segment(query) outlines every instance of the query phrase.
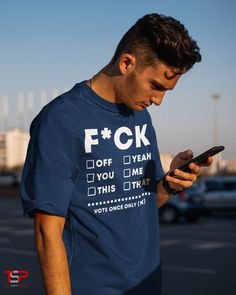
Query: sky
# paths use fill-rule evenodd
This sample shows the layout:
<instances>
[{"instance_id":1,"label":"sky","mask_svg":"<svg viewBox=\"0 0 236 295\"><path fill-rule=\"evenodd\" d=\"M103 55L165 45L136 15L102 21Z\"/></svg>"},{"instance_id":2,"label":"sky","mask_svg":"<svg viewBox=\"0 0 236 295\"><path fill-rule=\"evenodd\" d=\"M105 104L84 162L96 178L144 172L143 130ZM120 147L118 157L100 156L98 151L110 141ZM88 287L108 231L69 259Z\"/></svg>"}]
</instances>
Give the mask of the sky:
<instances>
[{"instance_id":1,"label":"sky","mask_svg":"<svg viewBox=\"0 0 236 295\"><path fill-rule=\"evenodd\" d=\"M224 159L236 158L236 99L235 91L236 63L235 59L236 47L236 0L230 0L156 0L134 1L122 0L116 1L108 0L90 1L60 0L42 1L26 0L0 0L0 129L18 126L27 128L31 119L40 109L43 102L49 101L59 94L73 87L75 83L88 79L109 62L120 39L133 23L145 14L155 12L171 16L181 21L188 30L190 35L196 40L201 50L202 62L195 65L189 72L182 76L175 89L167 93L160 107L153 106L149 108L157 135L160 152L175 154L186 149L191 148L196 154L210 148L214 144L225 145L225 150L222 155ZM214 123L217 114L218 140L214 140ZM8 109L2 105L6 98L9 104ZM216 102L212 98L216 94L220 96ZM24 114L20 111L23 106L25 110Z\"/></svg>"}]
</instances>

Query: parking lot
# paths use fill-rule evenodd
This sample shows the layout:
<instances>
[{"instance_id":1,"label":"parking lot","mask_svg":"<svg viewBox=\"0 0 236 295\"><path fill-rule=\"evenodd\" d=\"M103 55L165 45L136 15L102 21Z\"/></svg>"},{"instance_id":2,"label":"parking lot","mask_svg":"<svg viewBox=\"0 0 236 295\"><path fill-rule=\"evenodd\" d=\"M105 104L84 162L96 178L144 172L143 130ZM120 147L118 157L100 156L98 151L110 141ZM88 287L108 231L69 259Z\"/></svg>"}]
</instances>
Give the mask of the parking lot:
<instances>
[{"instance_id":1,"label":"parking lot","mask_svg":"<svg viewBox=\"0 0 236 295\"><path fill-rule=\"evenodd\" d=\"M229 295L234 295L236 288L235 272L236 266L236 213L220 213L201 218L199 222L195 224L188 224L181 220L178 224L170 225L161 224L161 249L163 273L163 295L181 294L184 295L220 295L224 294ZM1 260L0 269L0 294L7 294L42 295L43 291L33 239L33 221L23 217L20 201L18 197L10 195L6 196L0 195L0 256ZM27 270L28 276L21 282L25 282L13 288L9 287L6 270Z\"/></svg>"},{"instance_id":2,"label":"parking lot","mask_svg":"<svg viewBox=\"0 0 236 295\"><path fill-rule=\"evenodd\" d=\"M218 213L208 217L204 217L196 224L187 224L183 222L171 226L161 225L161 249L163 269L163 295L177 294L206 295L235 294L236 286L235 274L236 264L236 213Z\"/></svg>"}]
</instances>

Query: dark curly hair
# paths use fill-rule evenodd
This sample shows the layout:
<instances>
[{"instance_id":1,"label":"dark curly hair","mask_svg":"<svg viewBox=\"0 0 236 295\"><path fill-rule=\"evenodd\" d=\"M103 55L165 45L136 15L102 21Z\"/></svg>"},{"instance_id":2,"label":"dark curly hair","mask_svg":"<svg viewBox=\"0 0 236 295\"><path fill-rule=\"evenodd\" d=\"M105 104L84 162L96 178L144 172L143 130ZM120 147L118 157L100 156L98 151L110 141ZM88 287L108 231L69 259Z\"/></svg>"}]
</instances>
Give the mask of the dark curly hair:
<instances>
[{"instance_id":1,"label":"dark curly hair","mask_svg":"<svg viewBox=\"0 0 236 295\"><path fill-rule=\"evenodd\" d=\"M196 41L190 37L186 28L177 19L154 13L152 14L148 14L139 19L125 34L120 41L117 47L114 55L110 64L114 64L122 53L129 53L135 55L139 66L142 67L148 66L154 63L158 59L161 61L174 68L176 72L184 73L188 70L197 62L201 62L201 56Z\"/></svg>"}]
</instances>

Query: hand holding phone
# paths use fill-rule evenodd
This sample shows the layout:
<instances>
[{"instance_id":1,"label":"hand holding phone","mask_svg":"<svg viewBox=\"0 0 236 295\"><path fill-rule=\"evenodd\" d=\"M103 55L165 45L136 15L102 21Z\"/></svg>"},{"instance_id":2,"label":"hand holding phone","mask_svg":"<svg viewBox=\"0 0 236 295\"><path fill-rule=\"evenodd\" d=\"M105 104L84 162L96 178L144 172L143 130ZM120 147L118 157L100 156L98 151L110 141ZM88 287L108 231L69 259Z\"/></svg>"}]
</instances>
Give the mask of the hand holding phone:
<instances>
[{"instance_id":1,"label":"hand holding phone","mask_svg":"<svg viewBox=\"0 0 236 295\"><path fill-rule=\"evenodd\" d=\"M209 156L211 157L224 150L226 148L223 146L215 146L213 147L201 154L191 159L184 164L177 168L178 169L185 172L191 172L191 168L190 170L189 165L191 163L195 163L199 165L204 164L207 160ZM174 171L173 171L168 174L171 176L177 177L174 173Z\"/></svg>"}]
</instances>

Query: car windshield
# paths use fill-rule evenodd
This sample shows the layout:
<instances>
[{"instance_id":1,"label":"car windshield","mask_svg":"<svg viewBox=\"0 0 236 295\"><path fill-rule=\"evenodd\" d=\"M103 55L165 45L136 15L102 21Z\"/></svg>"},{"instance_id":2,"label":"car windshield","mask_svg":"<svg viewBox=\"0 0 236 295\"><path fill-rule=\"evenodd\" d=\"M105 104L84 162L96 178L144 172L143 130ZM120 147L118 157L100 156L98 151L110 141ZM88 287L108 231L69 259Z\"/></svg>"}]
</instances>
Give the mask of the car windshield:
<instances>
[{"instance_id":1,"label":"car windshield","mask_svg":"<svg viewBox=\"0 0 236 295\"><path fill-rule=\"evenodd\" d=\"M236 181L219 181L215 180L213 181L207 181L206 184L206 190L209 191L225 191L236 190Z\"/></svg>"}]
</instances>

